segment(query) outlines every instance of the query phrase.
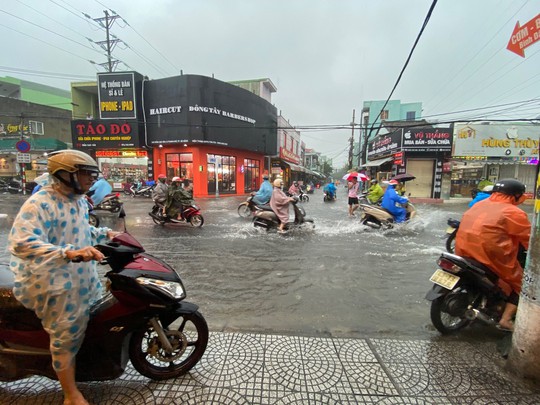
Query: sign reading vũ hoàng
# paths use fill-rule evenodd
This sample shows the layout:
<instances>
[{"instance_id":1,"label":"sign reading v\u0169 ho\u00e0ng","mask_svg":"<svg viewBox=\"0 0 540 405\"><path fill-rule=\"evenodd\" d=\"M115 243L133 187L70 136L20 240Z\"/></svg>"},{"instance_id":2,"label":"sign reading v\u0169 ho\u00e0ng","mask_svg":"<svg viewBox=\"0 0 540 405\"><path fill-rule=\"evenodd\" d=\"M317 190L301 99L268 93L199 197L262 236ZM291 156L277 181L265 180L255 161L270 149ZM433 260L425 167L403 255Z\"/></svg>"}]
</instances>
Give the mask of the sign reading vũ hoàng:
<instances>
[{"instance_id":1,"label":"sign reading v\u0169 ho\u00e0ng","mask_svg":"<svg viewBox=\"0 0 540 405\"><path fill-rule=\"evenodd\" d=\"M497 157L514 158L519 158L523 159L528 158L538 157L538 150L540 135L540 129L538 126L515 123L499 123L490 125L480 124L455 124L454 129L453 156Z\"/></svg>"}]
</instances>

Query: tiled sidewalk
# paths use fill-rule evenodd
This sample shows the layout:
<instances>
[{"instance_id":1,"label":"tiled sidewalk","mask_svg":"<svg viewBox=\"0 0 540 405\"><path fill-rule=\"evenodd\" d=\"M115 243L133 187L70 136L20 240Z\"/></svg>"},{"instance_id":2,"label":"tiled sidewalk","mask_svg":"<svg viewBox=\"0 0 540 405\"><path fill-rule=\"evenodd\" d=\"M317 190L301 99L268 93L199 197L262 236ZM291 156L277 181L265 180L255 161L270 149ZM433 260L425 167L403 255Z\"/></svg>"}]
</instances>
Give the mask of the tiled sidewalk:
<instances>
[{"instance_id":1,"label":"tiled sidewalk","mask_svg":"<svg viewBox=\"0 0 540 405\"><path fill-rule=\"evenodd\" d=\"M202 360L186 377L156 383L141 376L130 366L122 377L116 381L81 384L81 390L94 405L125 404L141 405L196 404L351 404L479 405L512 404L527 405L540 404L540 387L536 388L515 379L502 369L503 362L493 343L486 344L451 341L433 342L426 340L317 338L308 337L229 333L211 333L208 348ZM36 377L0 385L0 405L62 404L62 396L57 383L48 379Z\"/></svg>"}]
</instances>

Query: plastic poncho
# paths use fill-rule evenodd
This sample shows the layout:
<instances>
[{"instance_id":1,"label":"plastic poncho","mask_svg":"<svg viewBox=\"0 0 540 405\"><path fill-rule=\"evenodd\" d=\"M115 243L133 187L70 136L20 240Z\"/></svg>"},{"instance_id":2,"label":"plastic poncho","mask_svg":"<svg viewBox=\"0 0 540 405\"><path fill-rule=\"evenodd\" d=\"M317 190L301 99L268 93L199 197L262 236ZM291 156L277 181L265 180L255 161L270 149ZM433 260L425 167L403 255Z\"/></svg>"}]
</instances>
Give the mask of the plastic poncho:
<instances>
[{"instance_id":1,"label":"plastic poncho","mask_svg":"<svg viewBox=\"0 0 540 405\"><path fill-rule=\"evenodd\" d=\"M156 186L152 191L152 197L153 201L159 203L163 204L166 200L167 199L168 191L169 188L167 184L160 181L159 180Z\"/></svg>"},{"instance_id":2,"label":"plastic poncho","mask_svg":"<svg viewBox=\"0 0 540 405\"><path fill-rule=\"evenodd\" d=\"M187 191L180 185L173 184L169 187L167 196L165 204L165 208L168 216L173 217L177 217L180 212L181 215L181 207L187 205L192 205L192 195Z\"/></svg>"},{"instance_id":3,"label":"plastic poncho","mask_svg":"<svg viewBox=\"0 0 540 405\"><path fill-rule=\"evenodd\" d=\"M298 195L300 192L300 188L296 185L292 184L288 190L289 194L294 195Z\"/></svg>"},{"instance_id":4,"label":"plastic poncho","mask_svg":"<svg viewBox=\"0 0 540 405\"><path fill-rule=\"evenodd\" d=\"M273 187L269 180L264 180L261 185L254 197L253 200L256 204L267 204L270 200L272 196Z\"/></svg>"},{"instance_id":5,"label":"plastic poncho","mask_svg":"<svg viewBox=\"0 0 540 405\"><path fill-rule=\"evenodd\" d=\"M274 187L272 195L270 202L270 206L279 219L281 223L287 223L289 219L289 206L290 198L278 187Z\"/></svg>"},{"instance_id":6,"label":"plastic poncho","mask_svg":"<svg viewBox=\"0 0 540 405\"><path fill-rule=\"evenodd\" d=\"M88 194L94 203L96 205L100 204L104 197L112 192L112 188L108 181L102 177L95 182L91 187L88 192Z\"/></svg>"},{"instance_id":7,"label":"plastic poncho","mask_svg":"<svg viewBox=\"0 0 540 405\"><path fill-rule=\"evenodd\" d=\"M384 191L380 184L376 183L376 184L371 185L368 190L368 193L367 198L368 198L370 202L374 204L378 202L384 194Z\"/></svg>"},{"instance_id":8,"label":"plastic poncho","mask_svg":"<svg viewBox=\"0 0 540 405\"><path fill-rule=\"evenodd\" d=\"M323 191L329 195L330 197L334 197L336 194L337 189L334 183L328 183L323 189Z\"/></svg>"},{"instance_id":9,"label":"plastic poncho","mask_svg":"<svg viewBox=\"0 0 540 405\"><path fill-rule=\"evenodd\" d=\"M525 249L528 249L531 227L526 213L516 206L514 197L499 193L494 193L487 199L475 205L464 213L456 238L456 245L455 250L457 255L473 258L491 269L508 284L516 293L520 293L523 270L518 261L517 257L520 243Z\"/></svg>"},{"instance_id":10,"label":"plastic poncho","mask_svg":"<svg viewBox=\"0 0 540 405\"><path fill-rule=\"evenodd\" d=\"M68 262L65 258L65 251L91 246L106 240L109 228L96 228L89 225L88 206L84 195L76 195L66 196L58 192L50 185L45 185L42 189L32 196L24 203L15 219L8 238L8 248L11 253L10 268L15 276L13 292L15 297L27 308L34 311L50 336L50 347L54 369L58 371L64 370L70 363L82 344L89 316L89 309L93 302L102 295L102 287L94 261L77 263Z\"/></svg>"},{"instance_id":11,"label":"plastic poncho","mask_svg":"<svg viewBox=\"0 0 540 405\"><path fill-rule=\"evenodd\" d=\"M397 203L402 204L407 203L408 199L404 197L399 196L395 189L393 185L388 185L388 186L383 196L381 206L388 211L394 216L396 223L404 222L406 218L406 209L402 207L396 206Z\"/></svg>"}]
</instances>

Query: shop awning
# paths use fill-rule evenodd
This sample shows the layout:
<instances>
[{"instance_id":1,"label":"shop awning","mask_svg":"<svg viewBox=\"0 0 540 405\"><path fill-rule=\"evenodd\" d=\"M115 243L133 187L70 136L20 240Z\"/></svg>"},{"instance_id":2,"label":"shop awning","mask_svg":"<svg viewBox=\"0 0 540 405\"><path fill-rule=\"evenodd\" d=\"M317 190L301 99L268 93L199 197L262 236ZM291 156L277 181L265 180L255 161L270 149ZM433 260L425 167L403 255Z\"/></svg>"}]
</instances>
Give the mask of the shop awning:
<instances>
[{"instance_id":1,"label":"shop awning","mask_svg":"<svg viewBox=\"0 0 540 405\"><path fill-rule=\"evenodd\" d=\"M43 152L48 151L52 151L66 149L68 148L67 144L63 142L56 139L46 138L38 138L34 139L26 139L31 145L30 153L37 151ZM9 151L16 152L16 144L20 139L15 138L13 139L0 139L0 151Z\"/></svg>"},{"instance_id":2,"label":"shop awning","mask_svg":"<svg viewBox=\"0 0 540 405\"><path fill-rule=\"evenodd\" d=\"M305 168L302 166L297 165L290 163L288 163L292 171L301 172L306 172L306 168Z\"/></svg>"},{"instance_id":3,"label":"shop awning","mask_svg":"<svg viewBox=\"0 0 540 405\"><path fill-rule=\"evenodd\" d=\"M370 161L363 165L361 166L366 167L377 167L383 164L392 160L393 160L393 157L389 157L381 159Z\"/></svg>"}]
</instances>

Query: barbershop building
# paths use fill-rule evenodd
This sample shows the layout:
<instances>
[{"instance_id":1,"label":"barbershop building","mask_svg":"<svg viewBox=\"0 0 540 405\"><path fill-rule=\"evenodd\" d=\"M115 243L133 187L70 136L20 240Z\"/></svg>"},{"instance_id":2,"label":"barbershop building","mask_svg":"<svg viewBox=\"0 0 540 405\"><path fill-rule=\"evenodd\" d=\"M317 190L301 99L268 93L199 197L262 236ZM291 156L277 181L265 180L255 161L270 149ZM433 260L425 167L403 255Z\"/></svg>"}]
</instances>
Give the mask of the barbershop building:
<instances>
[{"instance_id":1,"label":"barbershop building","mask_svg":"<svg viewBox=\"0 0 540 405\"><path fill-rule=\"evenodd\" d=\"M185 75L155 80L147 80L135 72L98 73L98 87L93 101L85 106L91 111L88 118L72 121L73 147L90 152L96 157L105 175L109 175L112 182L123 183L139 178L154 179L160 174L164 174L170 179L176 176L193 181L194 197L243 194L259 189L263 173L270 173L270 162L268 156L277 155L277 110L270 102L243 88L208 77L196 75ZM96 104L98 119L93 119Z\"/></svg>"}]
</instances>

